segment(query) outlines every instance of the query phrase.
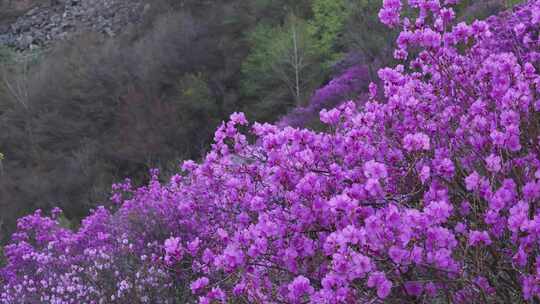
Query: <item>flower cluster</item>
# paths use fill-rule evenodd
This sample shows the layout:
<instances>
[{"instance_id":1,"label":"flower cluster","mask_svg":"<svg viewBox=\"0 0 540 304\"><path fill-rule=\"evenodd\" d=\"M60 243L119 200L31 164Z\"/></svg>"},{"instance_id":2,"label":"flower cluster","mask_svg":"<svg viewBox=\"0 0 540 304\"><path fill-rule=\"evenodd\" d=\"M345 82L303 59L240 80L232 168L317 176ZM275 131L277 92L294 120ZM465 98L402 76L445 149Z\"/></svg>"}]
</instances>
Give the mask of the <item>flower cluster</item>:
<instances>
[{"instance_id":1,"label":"flower cluster","mask_svg":"<svg viewBox=\"0 0 540 304\"><path fill-rule=\"evenodd\" d=\"M363 100L367 97L365 93L369 84L371 79L368 66L364 65L356 65L349 68L336 78L332 79L329 83L317 90L316 90L307 106L294 108L291 112L281 118L277 124L281 126L303 127L307 125L313 120L317 119L319 111L325 108L333 108L346 101L351 100Z\"/></svg>"},{"instance_id":2,"label":"flower cluster","mask_svg":"<svg viewBox=\"0 0 540 304\"><path fill-rule=\"evenodd\" d=\"M369 100L359 108L351 101L330 110L321 111L321 119L328 127L325 132L255 123L250 127L244 115L236 113L215 132L215 144L201 163L185 162L181 171L165 184L158 183L157 171L148 186L133 190L129 185L115 187L121 192L114 197L120 204L116 213L98 208L75 233L61 227L57 220L37 214L21 219L12 243L5 248L7 264L0 272L4 283L0 295L1 303L167 303L176 302L221 303L406 303L516 303L540 298L540 122L540 42L539 38L540 0L532 0L498 16L468 24L453 22L452 1L424 0L385 0L380 16L387 25L403 27L396 54L404 63L378 71L385 91L378 95L376 86L369 86ZM415 17L403 17L402 9L417 10ZM248 127L257 144L248 143Z\"/></svg>"}]
</instances>

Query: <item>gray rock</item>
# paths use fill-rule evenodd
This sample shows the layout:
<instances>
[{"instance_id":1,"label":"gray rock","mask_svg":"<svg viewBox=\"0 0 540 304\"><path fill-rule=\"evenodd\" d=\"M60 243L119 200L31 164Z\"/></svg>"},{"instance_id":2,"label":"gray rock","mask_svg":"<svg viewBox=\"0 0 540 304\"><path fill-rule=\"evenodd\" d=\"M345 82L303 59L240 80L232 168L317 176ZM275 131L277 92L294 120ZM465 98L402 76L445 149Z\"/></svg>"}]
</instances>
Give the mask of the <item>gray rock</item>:
<instances>
[{"instance_id":1,"label":"gray rock","mask_svg":"<svg viewBox=\"0 0 540 304\"><path fill-rule=\"evenodd\" d=\"M47 4L43 4L30 9L16 20L13 24L0 27L0 45L8 45L23 50L33 47L42 47L56 40L65 39L80 32L91 30L103 33L108 36L113 37L130 24L139 22L143 13L149 9L149 5L143 6L143 0L53 0Z\"/></svg>"},{"instance_id":2,"label":"gray rock","mask_svg":"<svg viewBox=\"0 0 540 304\"><path fill-rule=\"evenodd\" d=\"M10 34L0 34L0 45L12 45L14 43L14 39L12 35Z\"/></svg>"}]
</instances>

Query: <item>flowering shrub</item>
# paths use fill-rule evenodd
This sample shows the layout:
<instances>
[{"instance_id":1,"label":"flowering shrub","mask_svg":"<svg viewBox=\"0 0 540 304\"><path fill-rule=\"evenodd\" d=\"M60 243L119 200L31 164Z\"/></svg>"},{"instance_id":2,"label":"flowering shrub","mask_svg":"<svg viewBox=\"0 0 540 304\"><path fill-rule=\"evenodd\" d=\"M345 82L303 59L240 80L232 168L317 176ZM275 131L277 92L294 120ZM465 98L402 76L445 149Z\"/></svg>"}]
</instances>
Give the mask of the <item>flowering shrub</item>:
<instances>
[{"instance_id":1,"label":"flowering shrub","mask_svg":"<svg viewBox=\"0 0 540 304\"><path fill-rule=\"evenodd\" d=\"M280 126L303 127L307 125L311 121L316 119L320 111L325 108L333 108L346 101L351 100L363 100L366 96L367 87L370 82L369 69L366 65L356 65L347 69L340 75L332 80L326 85L315 91L308 105L304 107L296 107L281 119L277 124Z\"/></svg>"},{"instance_id":2,"label":"flowering shrub","mask_svg":"<svg viewBox=\"0 0 540 304\"><path fill-rule=\"evenodd\" d=\"M327 133L255 123L250 130L259 140L249 145L245 131L249 124L244 116L236 113L216 131L213 149L200 164L185 162L181 172L164 185L157 182L157 172L148 186L133 190L128 183L116 186L113 200L120 205L115 213L98 208L75 233L62 228L55 219L36 214L19 220L19 229L5 250L7 264L2 270L3 287L0 299L3 303L166 303L176 302L223 303L521 303L540 297L540 215L537 204L540 198L540 116L539 39L540 1L531 1L501 15L471 24L452 24L454 14L450 5L458 1L410 0L408 6L419 11L414 20L401 17L405 5L397 0L385 0L379 16L386 25L403 27L395 54L404 64L378 71L384 86L384 98L380 99L375 86L370 86L369 100L358 110L352 101L320 113L320 120L328 126Z\"/></svg>"}]
</instances>

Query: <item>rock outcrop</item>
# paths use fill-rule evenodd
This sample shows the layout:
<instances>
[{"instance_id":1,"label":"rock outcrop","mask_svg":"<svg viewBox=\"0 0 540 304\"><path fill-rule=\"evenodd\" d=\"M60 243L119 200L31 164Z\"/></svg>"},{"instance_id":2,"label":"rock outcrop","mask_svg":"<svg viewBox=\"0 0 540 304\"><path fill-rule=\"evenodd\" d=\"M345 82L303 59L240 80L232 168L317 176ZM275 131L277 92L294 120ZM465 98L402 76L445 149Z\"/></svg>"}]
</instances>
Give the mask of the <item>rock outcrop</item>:
<instances>
[{"instance_id":1,"label":"rock outcrop","mask_svg":"<svg viewBox=\"0 0 540 304\"><path fill-rule=\"evenodd\" d=\"M39 1L25 0L21 1L13 0L0 0L0 7L10 7L13 13L19 13L15 20L10 22L0 22L0 45L13 47L19 50L23 50L38 46L45 46L53 41L64 39L76 33L84 31L91 31L100 32L109 36L114 36L130 23L136 23L140 21L144 12L148 7L143 0L43 0ZM9 15L3 18L14 17Z\"/></svg>"}]
</instances>

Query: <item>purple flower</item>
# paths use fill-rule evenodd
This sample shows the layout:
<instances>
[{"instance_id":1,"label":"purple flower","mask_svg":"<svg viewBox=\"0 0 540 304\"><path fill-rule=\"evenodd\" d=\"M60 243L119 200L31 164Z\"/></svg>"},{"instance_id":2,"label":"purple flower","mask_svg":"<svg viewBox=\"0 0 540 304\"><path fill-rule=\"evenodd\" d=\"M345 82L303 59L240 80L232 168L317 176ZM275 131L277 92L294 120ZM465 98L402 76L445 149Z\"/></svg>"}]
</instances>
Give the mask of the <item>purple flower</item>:
<instances>
[{"instance_id":1,"label":"purple flower","mask_svg":"<svg viewBox=\"0 0 540 304\"><path fill-rule=\"evenodd\" d=\"M385 165L381 163L379 163L373 160L370 160L364 164L364 173L367 178L380 179L386 179L388 175L387 170Z\"/></svg>"},{"instance_id":2,"label":"purple flower","mask_svg":"<svg viewBox=\"0 0 540 304\"><path fill-rule=\"evenodd\" d=\"M301 298L306 295L310 295L314 293L314 289L310 284L310 280L303 276L298 276L288 285L288 289L289 293L288 292L289 299L295 303L301 303Z\"/></svg>"},{"instance_id":3,"label":"purple flower","mask_svg":"<svg viewBox=\"0 0 540 304\"><path fill-rule=\"evenodd\" d=\"M165 252L170 255L175 255L180 249L180 238L178 237L172 237L170 238L165 240L164 245Z\"/></svg>"},{"instance_id":4,"label":"purple flower","mask_svg":"<svg viewBox=\"0 0 540 304\"><path fill-rule=\"evenodd\" d=\"M419 40L421 41L421 45L427 48L437 48L440 46L441 42L442 39L440 34L430 29L426 29L420 33L421 38Z\"/></svg>"},{"instance_id":5,"label":"purple flower","mask_svg":"<svg viewBox=\"0 0 540 304\"><path fill-rule=\"evenodd\" d=\"M465 178L465 181L466 189L470 191L474 191L478 189L480 181L480 177L478 173L475 171Z\"/></svg>"},{"instance_id":6,"label":"purple flower","mask_svg":"<svg viewBox=\"0 0 540 304\"><path fill-rule=\"evenodd\" d=\"M367 286L371 288L376 288L377 290L377 295L380 299L384 299L388 297L390 295L392 287L392 282L386 279L386 277L384 273L380 272L373 272L369 277L367 282Z\"/></svg>"},{"instance_id":7,"label":"purple flower","mask_svg":"<svg viewBox=\"0 0 540 304\"><path fill-rule=\"evenodd\" d=\"M406 291L408 295L415 296L417 297L422 295L424 287L424 283L415 281L407 281L409 282L405 282L404 285Z\"/></svg>"},{"instance_id":8,"label":"purple flower","mask_svg":"<svg viewBox=\"0 0 540 304\"><path fill-rule=\"evenodd\" d=\"M430 141L429 137L425 134L420 132L421 133L409 134L405 135L403 142L404 148L408 151L414 151L429 150L430 148Z\"/></svg>"},{"instance_id":9,"label":"purple flower","mask_svg":"<svg viewBox=\"0 0 540 304\"><path fill-rule=\"evenodd\" d=\"M488 232L484 231L470 231L469 236L469 245L473 246L484 245L490 245L492 242Z\"/></svg>"},{"instance_id":10,"label":"purple flower","mask_svg":"<svg viewBox=\"0 0 540 304\"><path fill-rule=\"evenodd\" d=\"M205 277L202 277L194 281L190 284L190 288L193 294L195 294L205 287L209 284L209 279Z\"/></svg>"},{"instance_id":11,"label":"purple flower","mask_svg":"<svg viewBox=\"0 0 540 304\"><path fill-rule=\"evenodd\" d=\"M491 154L486 158L485 159L487 167L488 170L495 173L500 171L501 169L501 158L493 154Z\"/></svg>"}]
</instances>

